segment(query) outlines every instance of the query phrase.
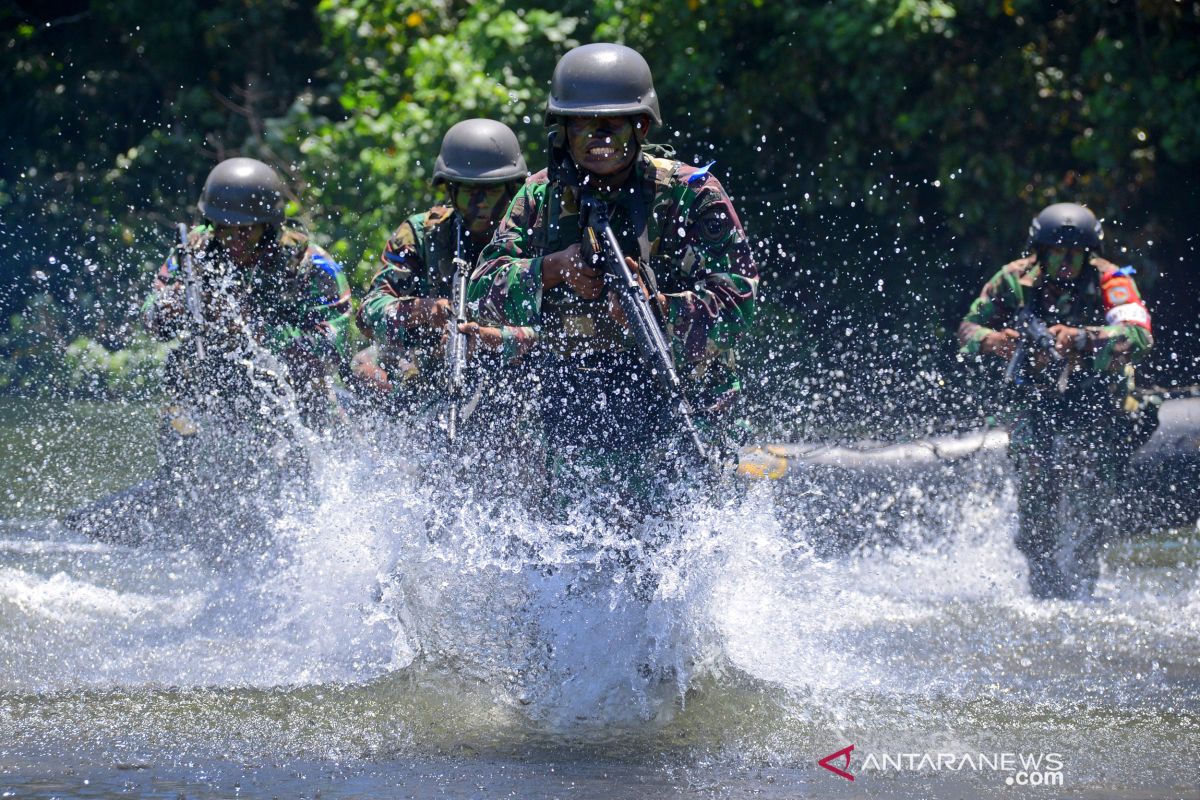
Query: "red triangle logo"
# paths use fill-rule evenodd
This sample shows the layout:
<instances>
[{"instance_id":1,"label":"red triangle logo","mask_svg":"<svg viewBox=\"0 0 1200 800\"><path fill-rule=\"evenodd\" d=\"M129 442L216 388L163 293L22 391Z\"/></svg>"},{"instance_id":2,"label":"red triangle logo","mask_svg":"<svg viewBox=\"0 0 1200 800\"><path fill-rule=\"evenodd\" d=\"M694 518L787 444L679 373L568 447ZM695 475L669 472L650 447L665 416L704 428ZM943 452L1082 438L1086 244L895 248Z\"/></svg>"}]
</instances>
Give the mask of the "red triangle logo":
<instances>
[{"instance_id":1,"label":"red triangle logo","mask_svg":"<svg viewBox=\"0 0 1200 800\"><path fill-rule=\"evenodd\" d=\"M826 756L818 761L819 765L839 776L851 781L855 780L855 776L848 771L850 766L851 756L855 746L851 745L836 752ZM841 768L830 763L835 760L844 757L845 761Z\"/></svg>"}]
</instances>

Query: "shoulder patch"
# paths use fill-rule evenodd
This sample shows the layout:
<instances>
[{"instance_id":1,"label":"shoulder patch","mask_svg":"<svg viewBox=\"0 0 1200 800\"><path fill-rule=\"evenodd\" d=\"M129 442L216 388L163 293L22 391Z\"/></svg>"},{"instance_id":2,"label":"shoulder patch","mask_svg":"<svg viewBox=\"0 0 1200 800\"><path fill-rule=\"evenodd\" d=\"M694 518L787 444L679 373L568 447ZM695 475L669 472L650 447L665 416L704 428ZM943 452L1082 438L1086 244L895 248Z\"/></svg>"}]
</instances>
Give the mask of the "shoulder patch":
<instances>
[{"instance_id":1,"label":"shoulder patch","mask_svg":"<svg viewBox=\"0 0 1200 800\"><path fill-rule=\"evenodd\" d=\"M702 213L697 221L697 229L700 236L703 241L713 244L725 242L733 231L734 227L733 220L730 215L723 208L711 208Z\"/></svg>"},{"instance_id":2,"label":"shoulder patch","mask_svg":"<svg viewBox=\"0 0 1200 800\"><path fill-rule=\"evenodd\" d=\"M325 253L315 248L310 248L309 255L313 264L330 276L336 278L342 271L341 266Z\"/></svg>"}]
</instances>

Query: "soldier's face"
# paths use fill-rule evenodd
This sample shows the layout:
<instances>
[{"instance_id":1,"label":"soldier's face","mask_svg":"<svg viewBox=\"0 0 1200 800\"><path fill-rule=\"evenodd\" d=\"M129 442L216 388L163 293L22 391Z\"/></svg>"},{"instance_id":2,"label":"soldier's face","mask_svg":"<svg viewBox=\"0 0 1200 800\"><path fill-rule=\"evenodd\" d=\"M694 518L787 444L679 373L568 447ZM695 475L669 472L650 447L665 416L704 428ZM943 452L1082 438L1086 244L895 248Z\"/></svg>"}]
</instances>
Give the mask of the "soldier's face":
<instances>
[{"instance_id":1,"label":"soldier's face","mask_svg":"<svg viewBox=\"0 0 1200 800\"><path fill-rule=\"evenodd\" d=\"M1056 280L1065 281L1072 281L1078 278L1082 271L1086 258L1086 251L1077 248L1055 247L1045 249L1044 256L1045 264L1050 277Z\"/></svg>"},{"instance_id":2,"label":"soldier's face","mask_svg":"<svg viewBox=\"0 0 1200 800\"><path fill-rule=\"evenodd\" d=\"M266 224L255 224L253 225L216 225L214 229L214 236L235 263L241 265L248 264L252 259L265 233Z\"/></svg>"},{"instance_id":3,"label":"soldier's face","mask_svg":"<svg viewBox=\"0 0 1200 800\"><path fill-rule=\"evenodd\" d=\"M572 158L579 167L592 174L603 177L619 174L633 162L637 151L637 137L642 121L636 117L571 117L567 119L566 128L569 147Z\"/></svg>"},{"instance_id":4,"label":"soldier's face","mask_svg":"<svg viewBox=\"0 0 1200 800\"><path fill-rule=\"evenodd\" d=\"M491 229L507 209L507 201L509 193L507 184L487 184L483 185L457 184L450 187L451 200L454 207L462 216L467 227L473 232L482 233Z\"/></svg>"}]
</instances>

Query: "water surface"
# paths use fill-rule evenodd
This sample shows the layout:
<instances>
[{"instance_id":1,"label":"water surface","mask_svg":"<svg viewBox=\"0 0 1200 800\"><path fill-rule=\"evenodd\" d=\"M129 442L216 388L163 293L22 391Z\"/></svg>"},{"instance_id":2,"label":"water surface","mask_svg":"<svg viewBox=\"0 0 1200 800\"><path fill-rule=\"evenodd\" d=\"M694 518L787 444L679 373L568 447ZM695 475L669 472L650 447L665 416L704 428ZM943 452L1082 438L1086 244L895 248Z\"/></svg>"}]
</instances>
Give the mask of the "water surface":
<instances>
[{"instance_id":1,"label":"water surface","mask_svg":"<svg viewBox=\"0 0 1200 800\"><path fill-rule=\"evenodd\" d=\"M836 558L814 557L804 515L777 515L773 492L760 485L741 495L692 498L668 518L624 534L590 511L554 526L514 501L493 501L487 482L446 492L434 479L440 474L395 432L369 432L351 448L316 443L313 502L274 519L268 539L223 558L210 552L126 548L87 541L63 529L55 515L151 473L155 414L150 407L75 403L62 407L10 401L1 406L0 625L0 794L22 797L374 797L901 797L958 796L1198 797L1200 753L1200 591L1196 532L1178 531L1111 544L1096 599L1089 603L1032 601L1025 587L1023 561L1012 545L1014 503L999 462L983 464L958 494L929 493L928 507L899 544ZM1060 758L1062 787L1007 785L1017 771L962 765L1005 754ZM959 768L872 769L869 758L948 754ZM853 783L819 766L817 760L850 745ZM660 543L630 557L629 542Z\"/></svg>"}]
</instances>

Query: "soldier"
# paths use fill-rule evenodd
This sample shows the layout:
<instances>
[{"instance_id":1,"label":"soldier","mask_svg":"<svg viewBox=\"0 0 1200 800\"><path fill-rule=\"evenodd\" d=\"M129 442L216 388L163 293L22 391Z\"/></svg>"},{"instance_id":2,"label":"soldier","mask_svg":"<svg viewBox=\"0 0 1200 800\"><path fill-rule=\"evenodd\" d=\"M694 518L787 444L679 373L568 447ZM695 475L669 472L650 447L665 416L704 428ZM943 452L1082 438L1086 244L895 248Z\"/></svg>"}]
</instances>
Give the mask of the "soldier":
<instances>
[{"instance_id":1,"label":"soldier","mask_svg":"<svg viewBox=\"0 0 1200 800\"><path fill-rule=\"evenodd\" d=\"M159 339L197 340L199 348L181 347L174 350L166 371L169 392L178 400L201 402L214 397L214 382L228 386L219 403L245 399L233 384L243 384L245 379L275 373L280 390L292 393L306 419L315 421L329 410L329 378L338 372L345 359L351 292L340 266L299 227L285 224L283 184L270 166L251 158L232 158L218 164L208 176L198 206L205 222L188 232L186 254L176 249L161 268L143 311L146 327ZM255 370L243 369L248 361Z\"/></svg>"},{"instance_id":2,"label":"soldier","mask_svg":"<svg viewBox=\"0 0 1200 800\"><path fill-rule=\"evenodd\" d=\"M451 299L456 257L472 267L528 172L515 134L504 124L490 119L468 119L455 124L445 135L434 167L434 185L444 187L448 202L409 217L393 232L380 258L383 264L358 312L358 326L376 342L354 358L353 372L368 396L389 398L394 405L413 410L442 397L436 380L443 356L442 336L452 314ZM470 324L464 330L486 347L511 358L528 349L534 339L528 329Z\"/></svg>"},{"instance_id":3,"label":"soldier","mask_svg":"<svg viewBox=\"0 0 1200 800\"><path fill-rule=\"evenodd\" d=\"M591 486L613 485L634 502L662 496L669 470L667 456L687 447L663 390L632 342L624 313L598 265L581 249L580 204L585 196L605 203L621 250L649 296L693 400L712 417L738 394L739 385L731 367L734 341L751 322L758 280L751 249L730 199L708 166L698 168L650 154L644 146L651 127L662 122L649 66L638 52L618 44L598 43L575 48L564 55L555 68L545 120L551 132L550 168L531 177L515 198L472 278L471 298L479 304L481 318L516 326L534 326L538 335L535 365L553 495L564 503L583 496Z\"/></svg>"},{"instance_id":4,"label":"soldier","mask_svg":"<svg viewBox=\"0 0 1200 800\"><path fill-rule=\"evenodd\" d=\"M350 302L349 286L338 264L302 230L285 222L283 184L272 168L253 158L233 158L219 163L208 175L198 206L203 219L168 256L143 307L144 324L158 339L179 341L164 365L164 380L170 400L160 430L156 476L70 514L65 524L98 539L132 545L152 542L163 545L193 544L214 553L254 541L293 491L305 493L309 464L296 427L301 420L315 426L328 420L333 407L331 379L345 361Z\"/></svg>"},{"instance_id":5,"label":"soldier","mask_svg":"<svg viewBox=\"0 0 1200 800\"><path fill-rule=\"evenodd\" d=\"M1017 468L1019 529L1016 544L1028 561L1031 592L1038 598L1090 597L1098 572L1099 547L1121 508L1120 479L1142 433L1122 409L1124 393L1132 384L1132 365L1152 348L1151 319L1132 277L1132 266L1119 267L1099 255L1103 231L1093 212L1072 202L1045 207L1033 220L1029 233L1028 255L1003 267L983 288L959 327L961 353L992 355L1011 363L1008 373L1016 412L1009 452ZM1040 346L1029 340L1030 323L1024 313L1048 325ZM1067 530L1074 521L1081 531Z\"/></svg>"}]
</instances>

